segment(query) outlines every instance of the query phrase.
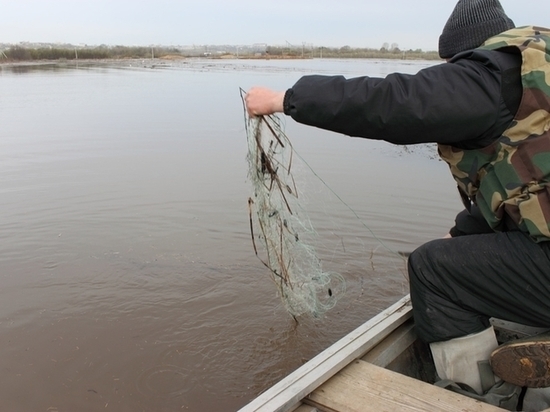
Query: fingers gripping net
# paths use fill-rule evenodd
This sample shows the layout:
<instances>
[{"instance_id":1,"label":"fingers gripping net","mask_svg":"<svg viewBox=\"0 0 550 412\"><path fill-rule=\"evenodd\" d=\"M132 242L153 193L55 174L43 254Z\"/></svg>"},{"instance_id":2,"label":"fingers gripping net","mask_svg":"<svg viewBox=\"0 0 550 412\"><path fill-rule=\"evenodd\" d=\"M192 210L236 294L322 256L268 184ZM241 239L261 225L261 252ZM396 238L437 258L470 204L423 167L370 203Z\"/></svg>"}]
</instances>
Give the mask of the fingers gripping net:
<instances>
[{"instance_id":1,"label":"fingers gripping net","mask_svg":"<svg viewBox=\"0 0 550 412\"><path fill-rule=\"evenodd\" d=\"M291 172L293 160L293 148L288 138L281 129L279 118L271 115L246 119L248 147L249 177L253 187L253 196L249 198L250 229L255 253L269 270L272 279L278 287L279 294L288 312L295 317L307 313L318 316L332 308L345 288L344 279L339 274L323 272L321 263L312 244L315 237L315 232L305 211L300 205L297 187Z\"/></svg>"}]
</instances>

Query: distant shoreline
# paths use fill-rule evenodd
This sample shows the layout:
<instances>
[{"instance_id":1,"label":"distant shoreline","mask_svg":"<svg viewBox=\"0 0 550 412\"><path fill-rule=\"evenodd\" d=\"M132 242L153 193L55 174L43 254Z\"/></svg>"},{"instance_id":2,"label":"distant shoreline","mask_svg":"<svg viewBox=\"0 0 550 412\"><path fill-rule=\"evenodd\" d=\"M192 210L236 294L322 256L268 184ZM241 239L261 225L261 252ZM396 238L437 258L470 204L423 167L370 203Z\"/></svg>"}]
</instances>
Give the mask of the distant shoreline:
<instances>
[{"instance_id":1,"label":"distant shoreline","mask_svg":"<svg viewBox=\"0 0 550 412\"><path fill-rule=\"evenodd\" d=\"M24 73L36 71L58 71L80 69L109 68L113 69L154 70L171 69L204 70L210 71L225 70L229 67L233 70L246 67L255 67L253 61L288 61L286 62L305 60L354 60L351 58L310 58L306 59L298 58L278 58L273 59L265 58L226 58L217 59L207 58L191 58L169 59L158 58L152 59L105 59L53 60L7 62L0 62L0 72L4 71L9 72ZM369 60L404 62L423 61L434 61L420 59L398 60L394 59L356 58L355 60ZM213 62L219 62L217 65Z\"/></svg>"},{"instance_id":2,"label":"distant shoreline","mask_svg":"<svg viewBox=\"0 0 550 412\"><path fill-rule=\"evenodd\" d=\"M321 47L314 49L264 46L264 48L250 48L238 47L215 50L201 49L185 50L173 48L137 47L116 46L112 47L103 46L91 48L64 47L58 48L51 47L27 48L19 46L15 46L0 52L0 64L17 62L52 61L72 61L146 59L176 60L194 58L221 59L242 59L279 60L325 58L336 58L413 60L440 60L438 53L434 51L425 52L421 50L401 50L396 47L388 49L360 49L347 47L337 48L329 48Z\"/></svg>"},{"instance_id":3,"label":"distant shoreline","mask_svg":"<svg viewBox=\"0 0 550 412\"><path fill-rule=\"evenodd\" d=\"M45 65L69 65L74 66L79 64L92 66L93 65L104 65L108 64L119 65L130 65L137 64L142 65L147 63L147 66L161 65L165 65L175 61L200 61L204 62L213 60L216 61L224 60L231 61L254 61L252 60L264 61L275 60L273 61L283 60L287 61L294 60L307 60L340 59L344 60L349 59L380 60L408 60L412 61L429 60L437 60L428 58L402 58L383 56L385 57L347 57L327 56L322 58L316 57L306 57L308 58L286 56L282 57L256 57L252 56L244 57L239 57L232 55L227 55L220 57L182 57L176 58L172 57L144 58L130 58L120 59L116 58L108 59L69 59L19 60L18 61L0 60L0 67L36 66Z\"/></svg>"}]
</instances>

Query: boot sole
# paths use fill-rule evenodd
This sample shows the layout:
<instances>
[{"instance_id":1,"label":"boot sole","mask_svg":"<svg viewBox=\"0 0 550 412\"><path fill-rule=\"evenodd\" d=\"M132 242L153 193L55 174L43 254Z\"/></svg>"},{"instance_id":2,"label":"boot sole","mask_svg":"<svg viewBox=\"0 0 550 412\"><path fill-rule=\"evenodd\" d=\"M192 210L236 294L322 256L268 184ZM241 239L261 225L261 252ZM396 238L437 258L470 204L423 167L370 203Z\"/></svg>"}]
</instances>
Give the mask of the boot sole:
<instances>
[{"instance_id":1,"label":"boot sole","mask_svg":"<svg viewBox=\"0 0 550 412\"><path fill-rule=\"evenodd\" d=\"M521 387L540 388L550 386L550 341L538 341L534 340L507 344L496 349L491 356L491 366L495 375L505 381Z\"/></svg>"}]
</instances>

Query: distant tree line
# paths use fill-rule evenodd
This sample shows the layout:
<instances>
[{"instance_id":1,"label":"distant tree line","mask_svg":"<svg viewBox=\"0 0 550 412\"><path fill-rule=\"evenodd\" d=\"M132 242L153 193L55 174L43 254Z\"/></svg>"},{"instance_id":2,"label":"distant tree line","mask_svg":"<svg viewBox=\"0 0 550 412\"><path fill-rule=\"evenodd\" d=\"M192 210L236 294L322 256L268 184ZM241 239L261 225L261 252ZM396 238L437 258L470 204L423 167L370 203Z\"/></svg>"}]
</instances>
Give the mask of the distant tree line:
<instances>
[{"instance_id":1,"label":"distant tree line","mask_svg":"<svg viewBox=\"0 0 550 412\"><path fill-rule=\"evenodd\" d=\"M268 46L266 50L266 54L273 57L304 58L375 58L398 59L415 59L436 60L440 59L437 51L423 51L420 49L401 50L395 43L390 46L386 43L379 49L367 48L353 48L349 46L345 46L338 48L321 47L309 48L296 48Z\"/></svg>"},{"instance_id":2,"label":"distant tree line","mask_svg":"<svg viewBox=\"0 0 550 412\"><path fill-rule=\"evenodd\" d=\"M339 48L319 47L296 47L268 46L262 51L240 48L238 54L228 52L206 53L200 50L183 50L173 47L135 47L121 46L75 47L45 47L31 48L19 46L14 46L0 53L0 61L15 61L66 60L81 59L85 60L102 59L138 59L172 57L187 57L232 58L308 58L360 58L415 59L435 60L440 59L437 52L433 51L424 52L420 49L412 50L401 50L394 42L391 46L386 43L379 49L361 48L353 48L349 46L344 46Z\"/></svg>"},{"instance_id":3,"label":"distant tree line","mask_svg":"<svg viewBox=\"0 0 550 412\"><path fill-rule=\"evenodd\" d=\"M115 46L100 46L93 48L56 48L52 47L36 48L27 48L19 46L14 46L4 51L2 57L10 61L58 60L91 59L127 59L144 58L161 57L176 54L181 55L180 51L175 48L163 48Z\"/></svg>"}]
</instances>

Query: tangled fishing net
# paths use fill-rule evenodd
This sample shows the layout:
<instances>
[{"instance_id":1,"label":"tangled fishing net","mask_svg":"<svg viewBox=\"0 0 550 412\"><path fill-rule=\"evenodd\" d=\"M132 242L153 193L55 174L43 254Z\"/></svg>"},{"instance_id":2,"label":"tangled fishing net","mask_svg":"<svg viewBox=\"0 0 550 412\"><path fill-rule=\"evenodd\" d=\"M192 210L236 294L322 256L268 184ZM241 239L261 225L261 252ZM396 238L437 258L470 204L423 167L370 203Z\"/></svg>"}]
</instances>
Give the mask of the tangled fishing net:
<instances>
[{"instance_id":1,"label":"tangled fishing net","mask_svg":"<svg viewBox=\"0 0 550 412\"><path fill-rule=\"evenodd\" d=\"M253 189L253 195L248 199L251 235L253 246L256 254L268 269L271 277L277 286L280 297L288 312L294 317L308 313L314 316L319 316L334 307L339 297L344 294L345 284L343 277L336 273L325 272L313 245L316 233L300 201L300 195L292 171L294 152L290 141L283 131L278 116L249 117L245 115L248 149L249 176Z\"/></svg>"}]
</instances>

